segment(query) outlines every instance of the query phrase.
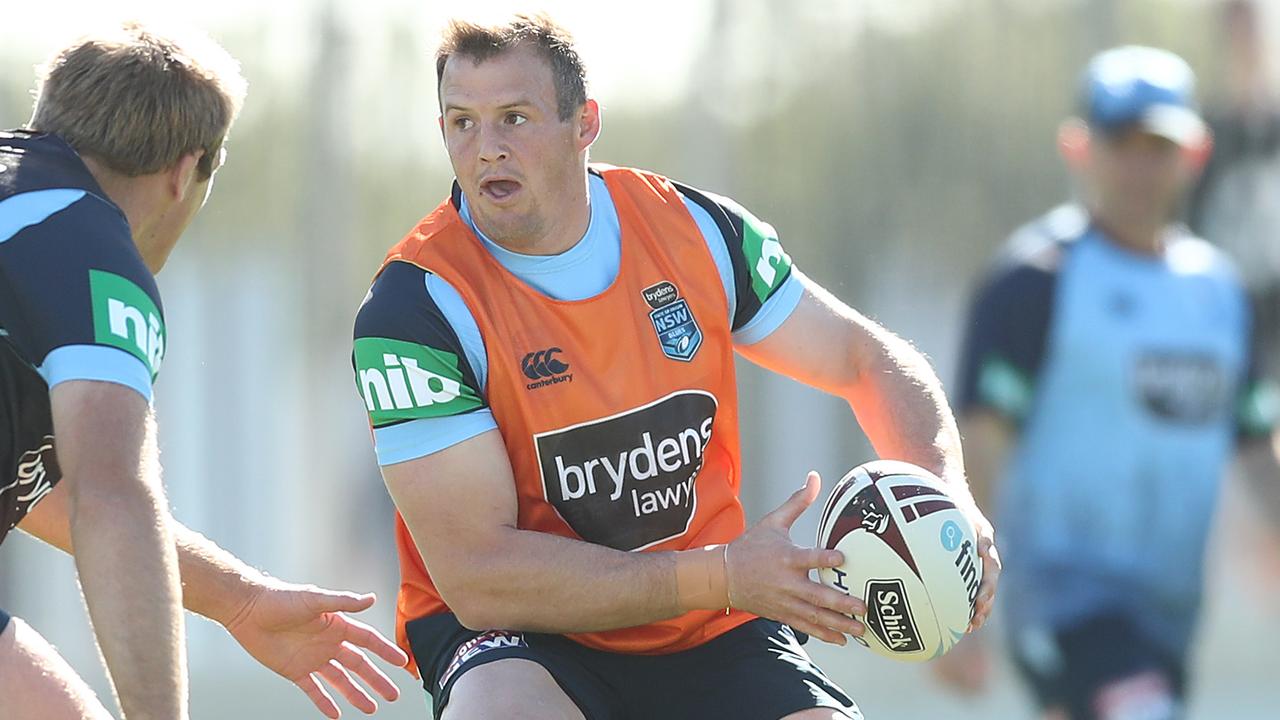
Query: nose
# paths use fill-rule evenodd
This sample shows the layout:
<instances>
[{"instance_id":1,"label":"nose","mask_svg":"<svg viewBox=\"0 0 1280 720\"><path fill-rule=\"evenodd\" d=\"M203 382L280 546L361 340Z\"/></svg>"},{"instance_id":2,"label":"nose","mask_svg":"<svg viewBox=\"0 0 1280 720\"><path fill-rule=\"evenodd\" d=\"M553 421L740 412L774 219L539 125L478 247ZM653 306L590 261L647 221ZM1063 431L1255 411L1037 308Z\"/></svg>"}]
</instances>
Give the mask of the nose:
<instances>
[{"instance_id":1,"label":"nose","mask_svg":"<svg viewBox=\"0 0 1280 720\"><path fill-rule=\"evenodd\" d=\"M508 150L497 129L481 127L480 131L479 158L482 162L489 163L501 162L508 158Z\"/></svg>"}]
</instances>

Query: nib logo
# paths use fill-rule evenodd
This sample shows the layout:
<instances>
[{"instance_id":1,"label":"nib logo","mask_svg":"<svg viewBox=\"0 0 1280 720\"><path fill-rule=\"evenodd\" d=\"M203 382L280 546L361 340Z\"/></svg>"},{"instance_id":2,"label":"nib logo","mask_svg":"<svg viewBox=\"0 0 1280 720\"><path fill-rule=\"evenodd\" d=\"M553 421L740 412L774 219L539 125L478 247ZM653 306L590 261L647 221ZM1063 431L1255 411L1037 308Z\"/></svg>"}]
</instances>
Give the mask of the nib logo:
<instances>
[{"instance_id":1,"label":"nib logo","mask_svg":"<svg viewBox=\"0 0 1280 720\"><path fill-rule=\"evenodd\" d=\"M527 384L526 389L532 390L563 382L571 382L573 378L572 373L566 374L569 369L569 364L559 359L558 355L564 351L558 347L527 353L521 361L521 368L524 375L534 382Z\"/></svg>"},{"instance_id":2,"label":"nib logo","mask_svg":"<svg viewBox=\"0 0 1280 720\"><path fill-rule=\"evenodd\" d=\"M401 421L458 414L480 407L484 404L478 394L465 380L458 357L442 350L408 342L384 338L358 338L355 343L354 361L358 388L375 427Z\"/></svg>"},{"instance_id":3,"label":"nib logo","mask_svg":"<svg viewBox=\"0 0 1280 720\"><path fill-rule=\"evenodd\" d=\"M158 305L145 290L126 277L99 270L90 270L89 277L95 336L96 343L118 348L130 353L147 365L153 379L159 371L165 353L166 333L162 313Z\"/></svg>"}]
</instances>

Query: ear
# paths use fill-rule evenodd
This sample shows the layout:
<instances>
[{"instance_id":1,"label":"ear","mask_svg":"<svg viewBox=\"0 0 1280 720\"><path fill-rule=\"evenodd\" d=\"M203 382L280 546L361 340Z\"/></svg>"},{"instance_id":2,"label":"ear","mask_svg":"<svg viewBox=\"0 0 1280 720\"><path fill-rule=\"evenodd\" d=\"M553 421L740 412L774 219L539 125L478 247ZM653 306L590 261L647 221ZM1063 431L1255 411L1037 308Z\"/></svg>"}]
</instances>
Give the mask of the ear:
<instances>
[{"instance_id":1,"label":"ear","mask_svg":"<svg viewBox=\"0 0 1280 720\"><path fill-rule=\"evenodd\" d=\"M598 137L602 128L601 110L597 100L588 98L583 105L578 118L579 130L577 140L579 151L585 151Z\"/></svg>"},{"instance_id":2,"label":"ear","mask_svg":"<svg viewBox=\"0 0 1280 720\"><path fill-rule=\"evenodd\" d=\"M178 202L182 202L186 200L188 193L192 192L197 174L197 164L205 153L204 149L181 155L178 161L166 172L166 186L173 199Z\"/></svg>"},{"instance_id":3,"label":"ear","mask_svg":"<svg viewBox=\"0 0 1280 720\"><path fill-rule=\"evenodd\" d=\"M1206 127L1200 142L1192 146L1183 148L1184 158L1194 173L1200 173L1211 158L1214 146L1213 136Z\"/></svg>"},{"instance_id":4,"label":"ear","mask_svg":"<svg viewBox=\"0 0 1280 720\"><path fill-rule=\"evenodd\" d=\"M1091 137L1087 124L1079 118L1072 117L1062 122L1059 127L1057 141L1059 153L1070 170L1075 171L1082 170L1087 164L1090 151Z\"/></svg>"}]
</instances>

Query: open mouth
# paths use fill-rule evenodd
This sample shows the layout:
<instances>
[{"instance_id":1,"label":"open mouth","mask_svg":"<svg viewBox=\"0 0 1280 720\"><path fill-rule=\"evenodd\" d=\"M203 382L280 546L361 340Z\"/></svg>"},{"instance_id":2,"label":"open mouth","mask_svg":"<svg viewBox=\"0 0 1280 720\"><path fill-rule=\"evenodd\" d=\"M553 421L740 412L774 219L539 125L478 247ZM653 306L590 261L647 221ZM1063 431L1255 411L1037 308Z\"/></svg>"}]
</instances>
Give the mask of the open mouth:
<instances>
[{"instance_id":1,"label":"open mouth","mask_svg":"<svg viewBox=\"0 0 1280 720\"><path fill-rule=\"evenodd\" d=\"M490 178L482 181L479 186L481 193L490 199L497 202L502 202L509 199L517 193L522 187L520 182L509 178Z\"/></svg>"}]
</instances>

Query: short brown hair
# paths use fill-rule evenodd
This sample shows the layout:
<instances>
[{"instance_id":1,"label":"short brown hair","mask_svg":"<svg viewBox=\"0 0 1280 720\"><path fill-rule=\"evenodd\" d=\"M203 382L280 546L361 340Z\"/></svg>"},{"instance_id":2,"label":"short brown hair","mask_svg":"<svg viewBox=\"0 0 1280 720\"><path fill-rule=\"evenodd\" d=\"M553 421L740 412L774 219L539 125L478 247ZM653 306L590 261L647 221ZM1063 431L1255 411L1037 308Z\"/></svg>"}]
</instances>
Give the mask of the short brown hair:
<instances>
[{"instance_id":1,"label":"short brown hair","mask_svg":"<svg viewBox=\"0 0 1280 720\"><path fill-rule=\"evenodd\" d=\"M470 58L477 63L487 60L524 42L530 42L550 63L557 100L557 115L561 121L569 120L575 111L585 103L587 90L586 72L570 33L544 13L531 15L519 14L507 23L490 25L455 19L449 22L436 55L438 95L446 63L450 57L456 55Z\"/></svg>"},{"instance_id":2,"label":"short brown hair","mask_svg":"<svg viewBox=\"0 0 1280 720\"><path fill-rule=\"evenodd\" d=\"M130 22L104 33L85 36L60 51L39 71L32 129L59 135L81 154L93 157L115 171L128 176L146 175L171 167L184 155L201 150L205 152L198 166L202 180L211 175L227 133L241 105L247 87L235 60L208 37L160 35L140 24Z\"/></svg>"}]
</instances>

